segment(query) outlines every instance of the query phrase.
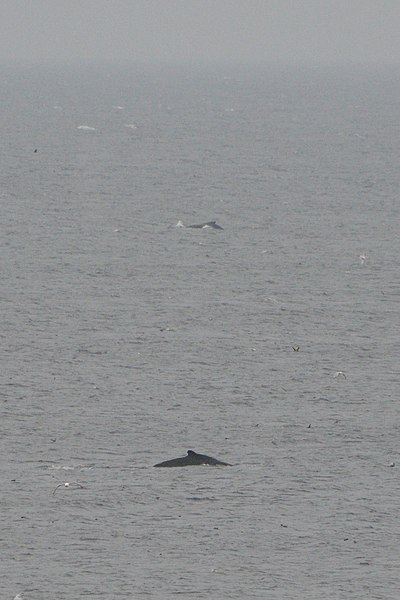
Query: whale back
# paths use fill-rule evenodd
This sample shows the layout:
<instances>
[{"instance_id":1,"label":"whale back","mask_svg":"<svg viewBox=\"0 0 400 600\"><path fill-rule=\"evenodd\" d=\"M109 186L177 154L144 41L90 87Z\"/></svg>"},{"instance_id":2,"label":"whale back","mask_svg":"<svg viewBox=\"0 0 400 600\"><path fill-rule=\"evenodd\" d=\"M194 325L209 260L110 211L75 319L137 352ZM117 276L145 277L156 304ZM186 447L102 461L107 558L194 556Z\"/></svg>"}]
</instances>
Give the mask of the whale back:
<instances>
[{"instance_id":1,"label":"whale back","mask_svg":"<svg viewBox=\"0 0 400 600\"><path fill-rule=\"evenodd\" d=\"M164 461L153 466L156 467L173 467L196 466L202 465L223 466L232 466L228 463L226 463L209 456L196 453L192 450L187 450L187 456L182 457L165 461Z\"/></svg>"}]
</instances>

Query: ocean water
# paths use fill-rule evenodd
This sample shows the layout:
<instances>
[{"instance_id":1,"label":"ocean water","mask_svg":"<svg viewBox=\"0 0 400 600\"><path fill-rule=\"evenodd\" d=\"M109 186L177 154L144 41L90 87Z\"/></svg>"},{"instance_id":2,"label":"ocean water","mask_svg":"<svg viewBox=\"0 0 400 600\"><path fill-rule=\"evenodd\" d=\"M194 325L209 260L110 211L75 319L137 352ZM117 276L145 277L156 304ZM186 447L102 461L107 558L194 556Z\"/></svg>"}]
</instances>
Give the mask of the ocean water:
<instances>
[{"instance_id":1,"label":"ocean water","mask_svg":"<svg viewBox=\"0 0 400 600\"><path fill-rule=\"evenodd\" d=\"M153 599L397 600L400 587L399 380L399 196L400 182L399 73L397 68L324 68L129 66L106 65L94 67L1 67L1 112L1 402L0 406L1 482L0 532L2 544L0 579L3 599ZM189 448L233 464L230 468L152 469L156 462L185 455ZM180 219L185 224L216 220L224 230L175 227Z\"/></svg>"}]
</instances>

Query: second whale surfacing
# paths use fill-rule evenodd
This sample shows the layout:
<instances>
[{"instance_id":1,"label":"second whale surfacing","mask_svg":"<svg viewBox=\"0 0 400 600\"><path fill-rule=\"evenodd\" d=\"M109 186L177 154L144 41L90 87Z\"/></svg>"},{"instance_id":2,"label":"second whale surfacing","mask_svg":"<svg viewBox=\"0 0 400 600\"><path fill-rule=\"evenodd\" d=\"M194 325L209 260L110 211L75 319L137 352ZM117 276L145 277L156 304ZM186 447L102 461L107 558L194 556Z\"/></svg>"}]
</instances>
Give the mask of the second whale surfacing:
<instances>
[{"instance_id":1,"label":"second whale surfacing","mask_svg":"<svg viewBox=\"0 0 400 600\"><path fill-rule=\"evenodd\" d=\"M153 466L156 467L175 467L198 466L202 465L223 466L233 466L228 463L223 462L216 459L212 457L205 455L199 454L191 450L187 450L187 456L174 459L162 462Z\"/></svg>"},{"instance_id":2,"label":"second whale surfacing","mask_svg":"<svg viewBox=\"0 0 400 600\"><path fill-rule=\"evenodd\" d=\"M180 219L176 225L176 227L184 227L194 229L208 229L223 230L223 227L222 227L215 222L217 221L210 221L197 224L194 224L185 226L181 220Z\"/></svg>"},{"instance_id":3,"label":"second whale surfacing","mask_svg":"<svg viewBox=\"0 0 400 600\"><path fill-rule=\"evenodd\" d=\"M210 228L222 230L223 228L214 221L208 221L210 222L206 222L198 224L189 225L187 226L188 228L199 229L203 229Z\"/></svg>"}]
</instances>

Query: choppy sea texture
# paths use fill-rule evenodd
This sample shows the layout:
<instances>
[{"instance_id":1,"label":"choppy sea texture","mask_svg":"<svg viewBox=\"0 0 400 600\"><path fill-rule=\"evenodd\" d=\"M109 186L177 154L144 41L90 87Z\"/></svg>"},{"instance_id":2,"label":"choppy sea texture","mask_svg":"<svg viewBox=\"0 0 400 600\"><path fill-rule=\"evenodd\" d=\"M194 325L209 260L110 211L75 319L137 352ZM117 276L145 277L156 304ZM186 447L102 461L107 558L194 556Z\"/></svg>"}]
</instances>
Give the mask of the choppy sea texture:
<instances>
[{"instance_id":1,"label":"choppy sea texture","mask_svg":"<svg viewBox=\"0 0 400 600\"><path fill-rule=\"evenodd\" d=\"M3 598L75 600L79 598L132 598L397 600L400 587L399 536L399 258L398 254L399 192L398 70L234 68L110 67L92 68L2 68L1 256L2 358L0 430L2 486L0 518ZM152 469L154 463L184 455L189 448L234 464L229 468ZM216 220L224 230L176 228L178 220L188 224Z\"/></svg>"}]
</instances>

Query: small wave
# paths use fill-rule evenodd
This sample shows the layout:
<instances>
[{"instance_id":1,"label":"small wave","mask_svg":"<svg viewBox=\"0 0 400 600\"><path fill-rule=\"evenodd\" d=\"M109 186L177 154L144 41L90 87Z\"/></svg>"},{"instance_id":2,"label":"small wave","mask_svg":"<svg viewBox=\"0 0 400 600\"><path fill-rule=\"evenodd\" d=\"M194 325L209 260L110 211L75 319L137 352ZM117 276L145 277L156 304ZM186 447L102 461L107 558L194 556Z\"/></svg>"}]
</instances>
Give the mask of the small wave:
<instances>
[{"instance_id":1,"label":"small wave","mask_svg":"<svg viewBox=\"0 0 400 600\"><path fill-rule=\"evenodd\" d=\"M76 470L83 471L92 470L94 467L94 465L86 465L82 464L74 465L57 465L54 464L44 467L51 470L57 470L70 471Z\"/></svg>"},{"instance_id":2,"label":"small wave","mask_svg":"<svg viewBox=\"0 0 400 600\"><path fill-rule=\"evenodd\" d=\"M213 502L216 501L216 498L212 497L199 497L193 496L195 497L187 497L186 499L189 501L201 502L202 501L209 501Z\"/></svg>"}]
</instances>

